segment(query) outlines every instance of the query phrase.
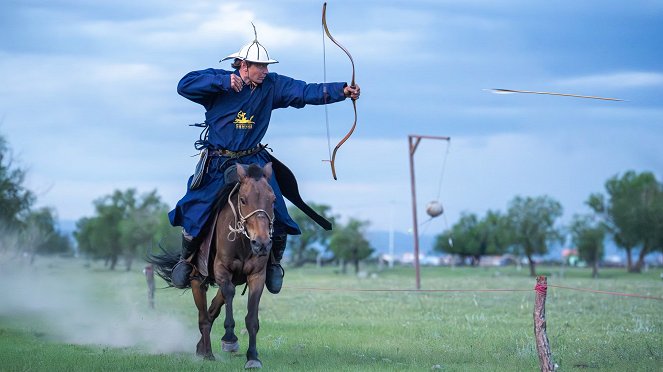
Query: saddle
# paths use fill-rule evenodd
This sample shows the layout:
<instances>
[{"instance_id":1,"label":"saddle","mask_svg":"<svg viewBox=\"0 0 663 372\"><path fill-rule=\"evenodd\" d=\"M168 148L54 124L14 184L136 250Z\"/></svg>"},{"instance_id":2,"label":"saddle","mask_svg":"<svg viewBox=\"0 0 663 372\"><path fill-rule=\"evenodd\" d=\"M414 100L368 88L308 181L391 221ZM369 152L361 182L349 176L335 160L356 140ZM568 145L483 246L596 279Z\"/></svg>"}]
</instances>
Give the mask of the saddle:
<instances>
[{"instance_id":1,"label":"saddle","mask_svg":"<svg viewBox=\"0 0 663 372\"><path fill-rule=\"evenodd\" d=\"M219 213L226 204L231 193L239 181L239 177L237 174L237 165L232 165L224 171L224 186L220 192L213 213L213 218L205 234L205 238L203 240L196 256L196 267L200 275L207 278L209 275L208 266L213 239Z\"/></svg>"}]
</instances>

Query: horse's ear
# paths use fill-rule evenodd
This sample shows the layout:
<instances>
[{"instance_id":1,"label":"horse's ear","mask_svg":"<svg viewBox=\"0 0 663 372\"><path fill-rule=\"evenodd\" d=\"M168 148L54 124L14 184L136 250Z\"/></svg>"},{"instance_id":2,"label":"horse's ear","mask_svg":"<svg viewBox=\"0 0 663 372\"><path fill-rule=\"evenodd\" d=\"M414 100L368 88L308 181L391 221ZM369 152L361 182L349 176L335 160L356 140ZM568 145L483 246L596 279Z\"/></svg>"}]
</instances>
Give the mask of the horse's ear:
<instances>
[{"instance_id":1,"label":"horse's ear","mask_svg":"<svg viewBox=\"0 0 663 372\"><path fill-rule=\"evenodd\" d=\"M246 176L246 170L242 164L237 164L236 167L236 171L238 176L238 180L241 180L245 178Z\"/></svg>"},{"instance_id":2,"label":"horse's ear","mask_svg":"<svg viewBox=\"0 0 663 372\"><path fill-rule=\"evenodd\" d=\"M272 166L272 162L268 162L263 168L263 173L266 179L270 179L271 176L273 172Z\"/></svg>"}]
</instances>

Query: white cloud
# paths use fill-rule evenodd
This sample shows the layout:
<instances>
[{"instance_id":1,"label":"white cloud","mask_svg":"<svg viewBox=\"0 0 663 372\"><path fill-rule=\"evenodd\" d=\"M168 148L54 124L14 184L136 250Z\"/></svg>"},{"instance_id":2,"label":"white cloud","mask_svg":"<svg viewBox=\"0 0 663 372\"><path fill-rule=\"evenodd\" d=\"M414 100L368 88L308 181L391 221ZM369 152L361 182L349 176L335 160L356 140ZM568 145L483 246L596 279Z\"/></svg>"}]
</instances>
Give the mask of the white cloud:
<instances>
[{"instance_id":1,"label":"white cloud","mask_svg":"<svg viewBox=\"0 0 663 372\"><path fill-rule=\"evenodd\" d=\"M609 88L630 88L663 86L663 73L655 72L647 72L631 71L629 72L621 72L609 74L605 74L582 76L559 80L556 84L561 86L576 87Z\"/></svg>"}]
</instances>

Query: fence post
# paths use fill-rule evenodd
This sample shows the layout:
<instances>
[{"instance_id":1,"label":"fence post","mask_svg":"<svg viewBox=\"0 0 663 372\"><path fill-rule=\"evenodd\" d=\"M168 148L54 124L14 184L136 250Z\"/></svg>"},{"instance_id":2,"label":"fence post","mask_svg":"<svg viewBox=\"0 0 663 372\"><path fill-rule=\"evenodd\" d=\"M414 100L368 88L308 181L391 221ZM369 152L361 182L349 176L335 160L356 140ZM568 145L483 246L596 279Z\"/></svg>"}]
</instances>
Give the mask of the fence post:
<instances>
[{"instance_id":1,"label":"fence post","mask_svg":"<svg viewBox=\"0 0 663 372\"><path fill-rule=\"evenodd\" d=\"M533 315L534 319L534 330L536 341L536 346L539 358L541 372L551 372L555 370L555 366L552 361L549 341L546 332L546 327L545 304L547 292L547 278L544 276L538 276L536 279L535 293L536 291L535 303Z\"/></svg>"}]
</instances>

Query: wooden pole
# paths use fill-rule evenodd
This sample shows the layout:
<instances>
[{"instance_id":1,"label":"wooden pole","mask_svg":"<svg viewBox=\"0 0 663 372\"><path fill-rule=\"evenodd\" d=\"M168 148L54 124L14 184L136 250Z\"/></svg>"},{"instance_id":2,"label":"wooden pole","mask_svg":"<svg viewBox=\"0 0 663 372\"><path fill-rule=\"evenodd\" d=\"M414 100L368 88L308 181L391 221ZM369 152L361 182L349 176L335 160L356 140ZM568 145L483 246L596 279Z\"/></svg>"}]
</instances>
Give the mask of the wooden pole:
<instances>
[{"instance_id":1,"label":"wooden pole","mask_svg":"<svg viewBox=\"0 0 663 372\"><path fill-rule=\"evenodd\" d=\"M419 248L419 242L416 199L415 171L414 166L414 154L421 139L420 137L410 135L408 136L409 150L410 176L411 182L412 209L413 221L414 252L414 264L416 276L416 289L418 290L421 288L420 283Z\"/></svg>"},{"instance_id":2,"label":"wooden pole","mask_svg":"<svg viewBox=\"0 0 663 372\"><path fill-rule=\"evenodd\" d=\"M419 144L422 138L442 140L450 141L450 137L442 136L412 135L408 135L409 153L410 174L411 184L412 203L413 223L414 251L414 264L416 275L416 288L417 290L421 289L420 280L419 246L419 236L418 231L416 191L414 161L414 155Z\"/></svg>"},{"instance_id":3,"label":"wooden pole","mask_svg":"<svg viewBox=\"0 0 663 372\"><path fill-rule=\"evenodd\" d=\"M536 341L536 346L540 364L540 368L542 372L550 372L555 371L555 366L552 360L548 337L547 338L546 327L545 304L547 293L547 278L544 276L538 276L536 280L537 282L535 288L536 293L534 310L533 314L534 322L534 330Z\"/></svg>"}]
</instances>

